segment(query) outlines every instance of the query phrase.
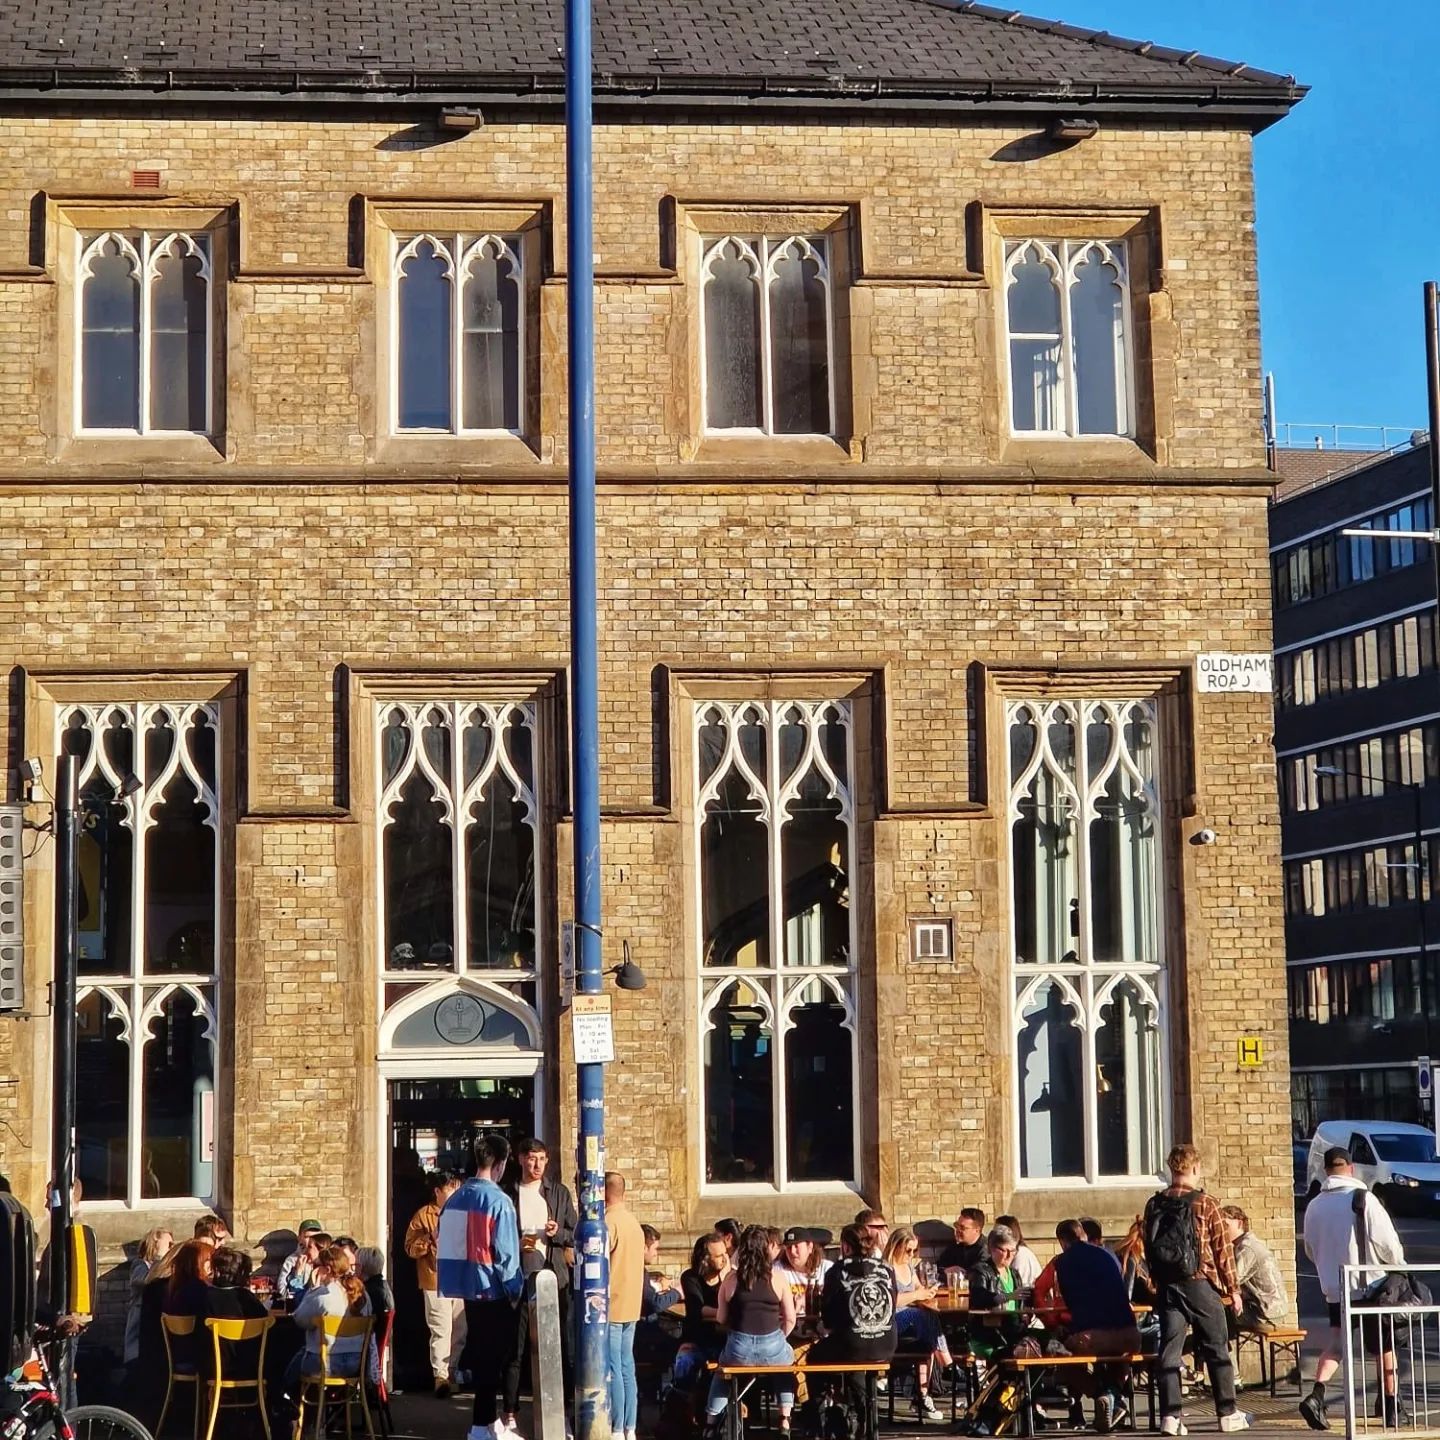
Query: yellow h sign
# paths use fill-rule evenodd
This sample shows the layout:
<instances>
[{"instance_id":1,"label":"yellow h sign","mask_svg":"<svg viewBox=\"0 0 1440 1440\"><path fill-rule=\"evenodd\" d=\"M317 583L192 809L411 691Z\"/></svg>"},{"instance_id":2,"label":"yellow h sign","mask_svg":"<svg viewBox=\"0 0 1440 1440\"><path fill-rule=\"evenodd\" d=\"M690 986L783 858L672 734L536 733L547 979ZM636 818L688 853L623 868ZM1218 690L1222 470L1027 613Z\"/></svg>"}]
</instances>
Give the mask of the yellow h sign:
<instances>
[{"instance_id":1,"label":"yellow h sign","mask_svg":"<svg viewBox=\"0 0 1440 1440\"><path fill-rule=\"evenodd\" d=\"M1263 1043L1260 1036L1241 1036L1238 1040L1238 1064L1242 1067L1257 1067L1263 1064Z\"/></svg>"}]
</instances>

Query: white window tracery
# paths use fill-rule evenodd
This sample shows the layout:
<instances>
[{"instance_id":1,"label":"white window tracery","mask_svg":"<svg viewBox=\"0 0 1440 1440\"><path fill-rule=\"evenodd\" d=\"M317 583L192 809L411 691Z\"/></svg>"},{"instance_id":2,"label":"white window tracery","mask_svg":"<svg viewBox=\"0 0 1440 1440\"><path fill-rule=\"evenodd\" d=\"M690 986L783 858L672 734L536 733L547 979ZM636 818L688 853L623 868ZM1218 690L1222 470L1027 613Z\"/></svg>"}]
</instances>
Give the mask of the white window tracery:
<instances>
[{"instance_id":1,"label":"white window tracery","mask_svg":"<svg viewBox=\"0 0 1440 1440\"><path fill-rule=\"evenodd\" d=\"M60 711L57 749L77 757L83 818L79 843L79 961L77 1023L77 1169L88 1201L142 1202L180 1198L208 1199L213 1195L214 1091L218 1045L216 960L220 890L219 707L212 702L159 702L66 705Z\"/></svg>"},{"instance_id":2,"label":"white window tracery","mask_svg":"<svg viewBox=\"0 0 1440 1440\"><path fill-rule=\"evenodd\" d=\"M380 845L379 926L383 1011L410 1010L455 993L467 995L482 1009L501 1000L534 1037L541 1034L537 992L540 897L540 803L536 758L537 708L533 702L462 699L399 699L380 702L376 768L382 782L378 808ZM504 1033L504 1014L484 1010L492 1022L474 1038L484 1044Z\"/></svg>"},{"instance_id":3,"label":"white window tracery","mask_svg":"<svg viewBox=\"0 0 1440 1440\"><path fill-rule=\"evenodd\" d=\"M140 231L77 235L77 275L75 397L76 426L80 434L210 434L213 414L213 292L209 236L202 233Z\"/></svg>"},{"instance_id":4,"label":"white window tracery","mask_svg":"<svg viewBox=\"0 0 1440 1440\"><path fill-rule=\"evenodd\" d=\"M1005 307L1012 433L1058 436L1134 436L1132 341L1126 247L1122 241L1026 239L1008 242L1005 247Z\"/></svg>"},{"instance_id":5,"label":"white window tracery","mask_svg":"<svg viewBox=\"0 0 1440 1440\"><path fill-rule=\"evenodd\" d=\"M745 701L704 701L694 711L700 925L703 1147L706 1185L745 1184L779 1189L855 1180L857 1037L854 922L848 899L856 854L850 702L825 700Z\"/></svg>"},{"instance_id":6,"label":"white window tracery","mask_svg":"<svg viewBox=\"0 0 1440 1440\"><path fill-rule=\"evenodd\" d=\"M1021 1180L1099 1181L1153 1177L1159 1170L1165 1109L1164 1053L1166 980L1161 913L1164 856L1161 842L1157 706L1153 700L1022 701L1006 706L1009 742L1013 976L1018 1155Z\"/></svg>"},{"instance_id":7,"label":"white window tracery","mask_svg":"<svg viewBox=\"0 0 1440 1440\"><path fill-rule=\"evenodd\" d=\"M832 283L826 237L797 235L777 237L728 235L703 241L701 267L702 307L701 381L706 429L712 432L830 435L834 433L834 336Z\"/></svg>"},{"instance_id":8,"label":"white window tracery","mask_svg":"<svg viewBox=\"0 0 1440 1440\"><path fill-rule=\"evenodd\" d=\"M519 238L515 236L422 233L396 241L392 275L393 425L397 432L471 435L516 434L522 431L525 399L525 291Z\"/></svg>"}]
</instances>

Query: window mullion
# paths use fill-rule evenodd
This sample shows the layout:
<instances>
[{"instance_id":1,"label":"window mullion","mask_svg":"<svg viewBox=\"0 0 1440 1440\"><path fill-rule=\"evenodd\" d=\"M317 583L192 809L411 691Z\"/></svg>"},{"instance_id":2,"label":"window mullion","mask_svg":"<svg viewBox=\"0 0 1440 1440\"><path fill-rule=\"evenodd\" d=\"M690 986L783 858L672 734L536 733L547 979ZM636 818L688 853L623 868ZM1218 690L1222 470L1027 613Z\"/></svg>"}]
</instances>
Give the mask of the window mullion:
<instances>
[{"instance_id":1,"label":"window mullion","mask_svg":"<svg viewBox=\"0 0 1440 1440\"><path fill-rule=\"evenodd\" d=\"M770 796L768 808L772 818L769 837L771 950L773 977L770 983L775 1018L773 1040L772 1122L775 1186L783 1191L788 1181L788 1162L786 1117L785 1014L786 966L783 891L783 853L782 838L784 818L781 802L779 711L775 701L766 702L767 779Z\"/></svg>"},{"instance_id":2,"label":"window mullion","mask_svg":"<svg viewBox=\"0 0 1440 1440\"><path fill-rule=\"evenodd\" d=\"M1064 427L1067 434L1073 437L1079 434L1077 380L1073 359L1073 327L1071 321L1071 291L1072 283L1070 243L1058 241L1061 343L1061 381L1064 412Z\"/></svg>"},{"instance_id":3,"label":"window mullion","mask_svg":"<svg viewBox=\"0 0 1440 1440\"><path fill-rule=\"evenodd\" d=\"M462 717L466 702L455 701L446 707L451 726L451 757L450 773L446 778L450 787L452 803L452 867L454 898L453 928L455 940L455 953L451 960L454 973L466 973L470 968L470 950L468 940L468 873L463 784ZM500 737L494 736L491 743L500 744Z\"/></svg>"},{"instance_id":4,"label":"window mullion","mask_svg":"<svg viewBox=\"0 0 1440 1440\"><path fill-rule=\"evenodd\" d=\"M151 235L149 231L142 231L140 249L139 359L139 374L138 378L139 398L137 424L140 434L150 434L150 388L151 309L152 297L151 266Z\"/></svg>"},{"instance_id":5,"label":"window mullion","mask_svg":"<svg viewBox=\"0 0 1440 1440\"><path fill-rule=\"evenodd\" d=\"M126 988L130 1007L129 1024L130 1041L128 1058L130 1082L128 1100L125 1192L127 1205L134 1207L142 1200L142 1164L144 1113L144 1049L147 1027L144 1017L145 991L137 979Z\"/></svg>"},{"instance_id":6,"label":"window mullion","mask_svg":"<svg viewBox=\"0 0 1440 1440\"><path fill-rule=\"evenodd\" d=\"M761 236L758 241L760 266L757 280L760 287L760 299L762 402L761 420L763 432L768 435L774 434L773 395L774 371L771 347L770 278L770 250L768 237Z\"/></svg>"},{"instance_id":7,"label":"window mullion","mask_svg":"<svg viewBox=\"0 0 1440 1440\"><path fill-rule=\"evenodd\" d=\"M458 233L452 238L451 276L451 433L460 434L464 428L463 417L464 377L463 368L464 352L463 327L463 288L464 278L461 268L463 252L463 237Z\"/></svg>"}]
</instances>

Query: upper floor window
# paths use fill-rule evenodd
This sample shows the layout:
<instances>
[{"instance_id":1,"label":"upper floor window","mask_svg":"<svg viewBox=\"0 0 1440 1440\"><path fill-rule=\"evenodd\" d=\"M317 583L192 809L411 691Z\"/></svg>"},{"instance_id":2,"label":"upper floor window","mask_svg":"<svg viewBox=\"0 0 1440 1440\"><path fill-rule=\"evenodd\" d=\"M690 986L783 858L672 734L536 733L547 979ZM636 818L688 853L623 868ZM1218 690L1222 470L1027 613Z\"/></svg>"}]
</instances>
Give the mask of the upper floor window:
<instances>
[{"instance_id":1,"label":"upper floor window","mask_svg":"<svg viewBox=\"0 0 1440 1440\"><path fill-rule=\"evenodd\" d=\"M1008 705L1014 1022L1019 1169L1022 1180L1148 1178L1160 1169L1163 1104L1165 981L1161 898L1165 887L1158 766L1157 701L1138 700L1024 701Z\"/></svg>"},{"instance_id":2,"label":"upper floor window","mask_svg":"<svg viewBox=\"0 0 1440 1440\"><path fill-rule=\"evenodd\" d=\"M113 231L79 235L77 324L79 363L75 368L77 424L81 433L153 435L210 433L213 402L212 357L213 298L210 242L206 233Z\"/></svg>"},{"instance_id":3,"label":"upper floor window","mask_svg":"<svg viewBox=\"0 0 1440 1440\"><path fill-rule=\"evenodd\" d=\"M516 236L425 233L397 240L393 276L393 413L397 433L476 434L518 433L522 429L524 370L525 297L520 245Z\"/></svg>"},{"instance_id":4,"label":"upper floor window","mask_svg":"<svg viewBox=\"0 0 1440 1440\"><path fill-rule=\"evenodd\" d=\"M777 237L728 235L704 241L702 267L702 382L706 430L771 435L832 435L834 428L833 292L827 240L822 236L793 235Z\"/></svg>"},{"instance_id":5,"label":"upper floor window","mask_svg":"<svg viewBox=\"0 0 1440 1440\"><path fill-rule=\"evenodd\" d=\"M213 1194L220 857L219 706L210 702L69 704L60 711L58 749L77 758L84 819L78 844L77 1170L87 1201L206 1200Z\"/></svg>"},{"instance_id":6,"label":"upper floor window","mask_svg":"<svg viewBox=\"0 0 1440 1440\"><path fill-rule=\"evenodd\" d=\"M1047 436L1131 436L1134 432L1129 292L1124 242L1027 239L1007 242L1005 249L1005 312L1008 341L1011 422L1013 433Z\"/></svg>"}]
</instances>

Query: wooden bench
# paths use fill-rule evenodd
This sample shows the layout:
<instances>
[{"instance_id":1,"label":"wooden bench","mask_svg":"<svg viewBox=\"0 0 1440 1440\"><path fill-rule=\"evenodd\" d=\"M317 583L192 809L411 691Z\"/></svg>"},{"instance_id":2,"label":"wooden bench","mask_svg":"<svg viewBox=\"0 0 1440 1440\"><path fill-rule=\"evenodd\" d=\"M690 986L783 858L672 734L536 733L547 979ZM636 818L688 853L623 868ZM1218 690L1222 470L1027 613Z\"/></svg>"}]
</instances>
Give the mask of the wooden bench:
<instances>
[{"instance_id":1,"label":"wooden bench","mask_svg":"<svg viewBox=\"0 0 1440 1440\"><path fill-rule=\"evenodd\" d=\"M726 1432L727 1440L741 1440L742 1431L740 1409L742 1398L757 1380L791 1377L797 1379L804 1377L862 1375L866 1383L866 1411L864 1429L865 1440L878 1440L877 1381L889 1369L889 1361L809 1364L803 1361L772 1365L747 1365L733 1364L722 1360L706 1366L727 1384Z\"/></svg>"},{"instance_id":2,"label":"wooden bench","mask_svg":"<svg viewBox=\"0 0 1440 1440\"><path fill-rule=\"evenodd\" d=\"M1298 1375L1301 1369L1301 1348L1308 1334L1306 1329L1295 1327L1277 1327L1269 1330L1242 1329L1235 1335L1234 1344L1237 1369L1247 1347L1253 1346L1259 1359L1261 1384L1267 1386L1271 1398L1278 1398L1279 1364L1282 1357L1293 1362ZM1304 1395L1303 1377L1297 1381L1296 1395Z\"/></svg>"},{"instance_id":3,"label":"wooden bench","mask_svg":"<svg viewBox=\"0 0 1440 1440\"><path fill-rule=\"evenodd\" d=\"M1002 1370L1017 1374L1021 1379L1024 1395L1021 1408L1022 1435L1034 1437L1034 1388L1037 1376L1046 1371L1105 1365L1124 1366L1126 1371L1118 1387L1129 1412L1129 1429L1137 1429L1134 1374L1137 1369L1145 1373L1149 1429L1158 1429L1158 1404L1155 1356L1138 1353L1109 1356L1081 1355L1025 1356L1004 1358L996 1363Z\"/></svg>"}]
</instances>

